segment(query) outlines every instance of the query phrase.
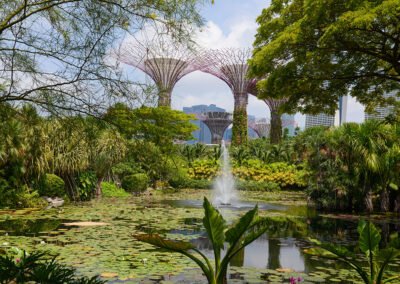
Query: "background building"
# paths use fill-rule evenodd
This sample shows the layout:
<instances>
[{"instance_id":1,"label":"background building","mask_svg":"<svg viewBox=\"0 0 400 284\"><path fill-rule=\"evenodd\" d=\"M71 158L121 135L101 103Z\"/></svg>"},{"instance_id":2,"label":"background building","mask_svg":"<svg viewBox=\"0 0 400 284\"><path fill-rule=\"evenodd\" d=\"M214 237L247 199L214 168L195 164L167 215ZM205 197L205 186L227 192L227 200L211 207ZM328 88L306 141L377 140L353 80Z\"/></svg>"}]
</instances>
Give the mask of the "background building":
<instances>
[{"instance_id":1,"label":"background building","mask_svg":"<svg viewBox=\"0 0 400 284\"><path fill-rule=\"evenodd\" d=\"M205 123L199 120L193 120L192 123L196 125L199 128L191 134L195 139L186 142L189 144L199 143L210 144L212 139L211 133L209 129L205 124ZM197 117L200 118L201 115L207 112L226 112L226 110L222 108L218 107L214 104L209 105L196 105L189 107L183 107L183 112L187 114L193 114ZM232 125L225 131L223 139L226 141L231 141L232 137ZM256 131L250 127L248 129L248 135L251 140L259 137ZM256 117L251 115L248 116L249 125L256 125Z\"/></svg>"},{"instance_id":2,"label":"background building","mask_svg":"<svg viewBox=\"0 0 400 284\"><path fill-rule=\"evenodd\" d=\"M191 122L199 128L191 134L194 138L195 139L187 142L187 143L192 144L199 142L202 143L206 144L210 144L211 142L211 133L207 126L201 121L199 120L195 120ZM187 114L193 114L198 116L204 113L209 112L226 112L226 110L222 108L217 107L214 103L210 105L196 105L189 107L185 107L183 108L183 112Z\"/></svg>"},{"instance_id":3,"label":"background building","mask_svg":"<svg viewBox=\"0 0 400 284\"><path fill-rule=\"evenodd\" d=\"M346 122L347 116L347 104L348 98L349 97L345 96L339 99L338 108L335 115L331 115L323 113L322 113L315 115L306 115L306 119L305 126L306 129L311 127L318 126L325 126L330 127L335 126L339 126Z\"/></svg>"},{"instance_id":4,"label":"background building","mask_svg":"<svg viewBox=\"0 0 400 284\"><path fill-rule=\"evenodd\" d=\"M394 113L395 107L392 105L388 106L382 106L375 108L374 112L370 113L365 112L365 120L369 120L374 119L381 120L385 119L389 115ZM394 92L387 94L384 95L385 98L390 98L390 97L394 98L398 101L400 101L400 97L396 97L396 93Z\"/></svg>"},{"instance_id":5,"label":"background building","mask_svg":"<svg viewBox=\"0 0 400 284\"><path fill-rule=\"evenodd\" d=\"M311 127L320 126L325 126L329 127L334 126L335 118L333 115L323 114L325 113L319 113L321 114L313 115L306 115L305 126L306 129Z\"/></svg>"},{"instance_id":6,"label":"background building","mask_svg":"<svg viewBox=\"0 0 400 284\"><path fill-rule=\"evenodd\" d=\"M290 114L284 114L281 116L282 124L282 129L284 132L284 129L288 129L288 135L291 136L295 136L295 129L296 127L295 116Z\"/></svg>"}]
</instances>

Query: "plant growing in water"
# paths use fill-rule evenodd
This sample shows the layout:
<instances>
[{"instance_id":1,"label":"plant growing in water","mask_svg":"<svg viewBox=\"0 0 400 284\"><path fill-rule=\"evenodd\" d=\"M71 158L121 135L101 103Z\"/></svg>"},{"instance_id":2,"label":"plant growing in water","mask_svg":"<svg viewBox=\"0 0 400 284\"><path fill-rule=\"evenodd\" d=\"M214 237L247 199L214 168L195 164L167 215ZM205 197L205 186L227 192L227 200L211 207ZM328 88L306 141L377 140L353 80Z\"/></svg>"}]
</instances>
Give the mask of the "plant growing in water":
<instances>
[{"instance_id":1,"label":"plant growing in water","mask_svg":"<svg viewBox=\"0 0 400 284\"><path fill-rule=\"evenodd\" d=\"M314 239L310 240L319 247L306 250L305 252L313 255L317 255L326 258L338 260L342 261L346 263L355 270L366 284L376 284L391 283L400 279L400 275L398 275L384 279L385 273L390 263L398 257L400 256L400 251L398 248L399 242L398 238L392 241L386 249L380 249L379 244L381 239L381 235L375 226L371 222L360 221L357 228L359 235L358 246L355 248L359 250L352 251L345 247L328 243L322 243ZM365 259L360 259L359 251L365 254ZM368 264L368 268L364 268L361 264L367 262Z\"/></svg>"},{"instance_id":2,"label":"plant growing in water","mask_svg":"<svg viewBox=\"0 0 400 284\"><path fill-rule=\"evenodd\" d=\"M249 211L239 219L237 223L228 228L224 219L218 210L213 207L206 197L203 204L205 214L203 220L203 224L213 247L214 255L214 267L210 260L202 253L190 242L167 240L156 234L135 235L135 239L174 252L180 253L192 259L202 270L207 278L209 284L223 284L227 283L227 275L228 265L235 255L263 234L268 229L268 221L258 216L258 206ZM224 249L225 243L228 243L225 256L221 259L221 253Z\"/></svg>"}]
</instances>

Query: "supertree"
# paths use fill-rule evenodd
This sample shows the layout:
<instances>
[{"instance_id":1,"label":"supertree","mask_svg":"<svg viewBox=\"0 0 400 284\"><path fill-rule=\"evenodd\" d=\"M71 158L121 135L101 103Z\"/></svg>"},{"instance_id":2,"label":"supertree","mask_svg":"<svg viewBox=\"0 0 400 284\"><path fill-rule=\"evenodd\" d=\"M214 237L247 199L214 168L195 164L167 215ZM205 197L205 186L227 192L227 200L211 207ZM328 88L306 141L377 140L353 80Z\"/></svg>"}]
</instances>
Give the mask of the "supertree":
<instances>
[{"instance_id":1,"label":"supertree","mask_svg":"<svg viewBox=\"0 0 400 284\"><path fill-rule=\"evenodd\" d=\"M202 114L200 119L206 124L209 129L211 133L211 143L214 144L220 144L223 138L224 133L225 131L232 122L232 116L230 113L224 112L207 112Z\"/></svg>"},{"instance_id":2,"label":"supertree","mask_svg":"<svg viewBox=\"0 0 400 284\"><path fill-rule=\"evenodd\" d=\"M124 63L136 67L144 72L154 80L158 90L158 106L171 107L171 97L172 91L177 82L184 76L196 70L199 65L195 63L197 57L195 50L186 44L175 41L167 37L161 35L155 38L136 40L123 45L117 55L119 60Z\"/></svg>"},{"instance_id":3,"label":"supertree","mask_svg":"<svg viewBox=\"0 0 400 284\"><path fill-rule=\"evenodd\" d=\"M232 92L234 97L233 127L232 132L232 143L238 145L247 142L247 116L248 90L255 87L256 79L251 79L247 77L248 70L248 66L247 62L252 54L250 49L240 49L232 48L230 49L210 50L202 52L197 62L199 71L200 70L213 75L221 79L228 85Z\"/></svg>"},{"instance_id":4,"label":"supertree","mask_svg":"<svg viewBox=\"0 0 400 284\"><path fill-rule=\"evenodd\" d=\"M281 140L282 136L282 132L281 107L285 102L286 104L287 99L283 98L274 98L270 96L268 97L264 97L260 99L265 102L268 107L270 111L271 118L270 125L270 140L271 144L278 144ZM249 89L249 93L257 97L259 97L259 92L255 85L250 87Z\"/></svg>"}]
</instances>

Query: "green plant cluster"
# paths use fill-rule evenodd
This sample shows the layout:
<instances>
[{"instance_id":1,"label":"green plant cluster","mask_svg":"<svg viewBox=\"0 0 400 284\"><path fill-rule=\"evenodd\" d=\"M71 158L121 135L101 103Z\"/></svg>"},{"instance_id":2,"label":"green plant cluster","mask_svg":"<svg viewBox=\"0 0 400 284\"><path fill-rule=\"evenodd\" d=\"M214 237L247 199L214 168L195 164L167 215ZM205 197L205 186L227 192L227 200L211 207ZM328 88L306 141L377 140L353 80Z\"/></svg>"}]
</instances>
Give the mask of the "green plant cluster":
<instances>
[{"instance_id":1,"label":"green plant cluster","mask_svg":"<svg viewBox=\"0 0 400 284\"><path fill-rule=\"evenodd\" d=\"M40 182L39 190L39 194L42 196L46 195L50 197L62 197L66 194L65 191L65 182L58 176L54 174L45 174Z\"/></svg>"},{"instance_id":2,"label":"green plant cluster","mask_svg":"<svg viewBox=\"0 0 400 284\"><path fill-rule=\"evenodd\" d=\"M208 160L202 159L204 160L197 160L192 163L192 167L189 168L188 172L188 176L193 179L204 180L210 180L214 179L217 175L219 170L219 165L217 164L212 160Z\"/></svg>"},{"instance_id":3,"label":"green plant cluster","mask_svg":"<svg viewBox=\"0 0 400 284\"><path fill-rule=\"evenodd\" d=\"M12 283L21 284L25 283L62 284L103 284L104 282L95 277L90 278L77 276L75 269L58 263L54 257L50 258L43 253L37 252L29 254L26 252L14 247L2 254L0 254L0 283Z\"/></svg>"},{"instance_id":4,"label":"green plant cluster","mask_svg":"<svg viewBox=\"0 0 400 284\"><path fill-rule=\"evenodd\" d=\"M148 176L144 173L136 173L138 174L127 175L122 181L122 185L121 183L122 188L128 192L138 193L143 192L146 190L149 184L149 180Z\"/></svg>"},{"instance_id":5,"label":"green plant cluster","mask_svg":"<svg viewBox=\"0 0 400 284\"><path fill-rule=\"evenodd\" d=\"M365 210L371 212L378 209L385 212L390 211L399 212L400 208L400 124L391 125L382 121L369 120L361 124L348 123L336 129L316 128L308 129L297 137L295 142L303 160L307 162L309 176L307 192L311 200L320 208L331 210L361 211Z\"/></svg>"},{"instance_id":6,"label":"green plant cluster","mask_svg":"<svg viewBox=\"0 0 400 284\"><path fill-rule=\"evenodd\" d=\"M298 166L289 164L284 162L279 162L267 164L260 160L256 159L248 159L241 162L241 166L235 163L232 171L235 177L242 181L248 181L264 183L270 183L278 185L281 188L304 188L307 184L307 171L299 168ZM210 160L197 160L192 163L192 167L188 171L189 178L197 180L212 180L219 174L219 166ZM264 188L264 186L260 184L260 188Z\"/></svg>"},{"instance_id":7,"label":"green plant cluster","mask_svg":"<svg viewBox=\"0 0 400 284\"><path fill-rule=\"evenodd\" d=\"M101 184L102 192L104 197L126 197L131 196L130 194L123 189L119 187L114 183L110 182L102 182Z\"/></svg>"},{"instance_id":8,"label":"green plant cluster","mask_svg":"<svg viewBox=\"0 0 400 284\"><path fill-rule=\"evenodd\" d=\"M118 184L131 179L130 185L125 187L130 191L136 191L132 186L132 176L138 174L149 177L145 185L161 183L166 184L175 176L177 171L186 167L186 162L180 154L179 147L173 144L174 139L190 139L193 126L190 122L191 116L166 108L145 108L133 109L120 104L110 108L102 120L91 117L71 116L57 117L41 116L34 107L27 105L19 108L3 103L0 107L0 193L3 198L0 201L0 207L36 207L45 205L40 196L67 196L73 201L86 201L102 195L102 182L114 181ZM143 178L135 181L139 191L143 191Z\"/></svg>"},{"instance_id":9,"label":"green plant cluster","mask_svg":"<svg viewBox=\"0 0 400 284\"><path fill-rule=\"evenodd\" d=\"M241 166L233 169L233 174L241 180L249 180L259 182L271 182L277 184L282 188L287 187L302 187L306 186L305 176L306 174L304 170L300 170L294 165L290 165L283 162L279 162L270 164L266 164L259 160L254 160L252 159L247 161Z\"/></svg>"}]
</instances>

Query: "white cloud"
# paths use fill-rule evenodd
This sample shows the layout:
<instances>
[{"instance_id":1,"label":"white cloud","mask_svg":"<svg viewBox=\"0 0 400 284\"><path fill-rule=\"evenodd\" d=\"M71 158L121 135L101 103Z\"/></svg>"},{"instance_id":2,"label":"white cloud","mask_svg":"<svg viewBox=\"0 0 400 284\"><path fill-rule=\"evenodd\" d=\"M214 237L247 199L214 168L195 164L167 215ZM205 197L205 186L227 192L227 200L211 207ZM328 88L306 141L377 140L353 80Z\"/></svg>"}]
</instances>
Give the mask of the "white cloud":
<instances>
[{"instance_id":1,"label":"white cloud","mask_svg":"<svg viewBox=\"0 0 400 284\"><path fill-rule=\"evenodd\" d=\"M225 48L234 47L238 48L243 47L249 47L252 45L257 27L256 23L252 20L248 19L244 19L238 23L231 26L228 34L224 34L223 30L215 23L212 21L207 22L207 24L200 30L196 36L196 41L200 46L208 48Z\"/></svg>"}]
</instances>

